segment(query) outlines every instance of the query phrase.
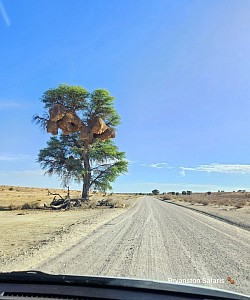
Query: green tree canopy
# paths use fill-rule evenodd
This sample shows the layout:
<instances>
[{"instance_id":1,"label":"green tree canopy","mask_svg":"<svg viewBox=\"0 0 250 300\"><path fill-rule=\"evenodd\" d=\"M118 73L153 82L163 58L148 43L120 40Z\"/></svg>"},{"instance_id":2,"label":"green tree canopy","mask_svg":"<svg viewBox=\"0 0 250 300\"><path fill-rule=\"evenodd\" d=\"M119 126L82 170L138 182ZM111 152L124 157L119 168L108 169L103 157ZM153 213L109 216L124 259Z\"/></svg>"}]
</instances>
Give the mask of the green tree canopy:
<instances>
[{"instance_id":1,"label":"green tree canopy","mask_svg":"<svg viewBox=\"0 0 250 300\"><path fill-rule=\"evenodd\" d=\"M56 104L60 104L70 109L74 109L82 120L85 125L95 116L97 116L103 119L107 126L115 127L120 124L120 117L117 112L114 106L114 99L107 90L102 89L98 89L90 93L85 89L80 86L70 86L66 84L62 84L57 87L58 88L50 89L42 94L41 100L44 104L46 111L43 117L37 116L34 117L34 121L35 121L43 127L45 128L49 117L48 110Z\"/></svg>"},{"instance_id":2,"label":"green tree canopy","mask_svg":"<svg viewBox=\"0 0 250 300\"><path fill-rule=\"evenodd\" d=\"M80 132L75 132L67 135L62 132L55 136L51 137L47 143L47 147L40 150L38 157L38 162L48 175L56 174L60 177L63 185L67 186L72 180L83 184L82 194L82 198L88 199L89 189L97 189L101 191L106 191L112 188L111 183L114 182L119 175L127 171L128 162L125 158L125 153L120 151L111 139L104 140L96 139L91 144L80 139ZM59 104L70 110L74 110L80 118L83 124L87 126L95 117L99 117L103 119L106 125L115 129L120 122L120 118L114 107L114 99L107 90L99 89L91 93L79 86L71 86L63 84L56 88L46 91L40 100L44 103L45 112L43 116L35 116L34 121L46 128L49 118L49 111L54 105Z\"/></svg>"}]
</instances>

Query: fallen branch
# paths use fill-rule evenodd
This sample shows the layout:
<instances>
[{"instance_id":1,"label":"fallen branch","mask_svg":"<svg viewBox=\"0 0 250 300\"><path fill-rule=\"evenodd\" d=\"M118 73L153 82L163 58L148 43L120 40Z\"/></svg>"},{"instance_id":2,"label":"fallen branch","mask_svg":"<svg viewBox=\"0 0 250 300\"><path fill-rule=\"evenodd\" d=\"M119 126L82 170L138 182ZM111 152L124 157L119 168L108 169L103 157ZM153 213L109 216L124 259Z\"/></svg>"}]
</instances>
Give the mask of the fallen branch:
<instances>
[{"instance_id":1,"label":"fallen branch","mask_svg":"<svg viewBox=\"0 0 250 300\"><path fill-rule=\"evenodd\" d=\"M48 195L54 195L54 197L52 201L49 206L45 204L44 205L45 208L49 208L54 210L57 209L70 209L70 207L81 207L82 205L81 200L79 199L70 199L69 191L69 187L68 189L68 192L66 197L64 198L58 193L53 193L48 190L50 189L47 189L48 193ZM57 196L61 197L59 198L61 199L56 199Z\"/></svg>"},{"instance_id":2,"label":"fallen branch","mask_svg":"<svg viewBox=\"0 0 250 300\"><path fill-rule=\"evenodd\" d=\"M53 193L48 190L50 189L47 189L48 193L48 195L51 195L58 196L62 199L65 199L58 193ZM54 198L55 200L55 197Z\"/></svg>"}]
</instances>

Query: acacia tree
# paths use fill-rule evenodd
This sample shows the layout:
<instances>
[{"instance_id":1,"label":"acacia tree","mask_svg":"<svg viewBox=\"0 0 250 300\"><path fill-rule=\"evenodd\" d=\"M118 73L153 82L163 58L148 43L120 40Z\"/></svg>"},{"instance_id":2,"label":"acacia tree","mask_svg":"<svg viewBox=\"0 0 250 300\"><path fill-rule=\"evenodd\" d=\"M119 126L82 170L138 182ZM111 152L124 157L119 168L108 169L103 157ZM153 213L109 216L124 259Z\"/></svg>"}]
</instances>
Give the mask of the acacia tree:
<instances>
[{"instance_id":1,"label":"acacia tree","mask_svg":"<svg viewBox=\"0 0 250 300\"><path fill-rule=\"evenodd\" d=\"M112 189L111 184L121 174L126 172L128 163L125 157L125 153L120 151L111 139L102 140L97 133L91 136L91 140L82 139L80 131L75 130L71 133L66 134L62 131L61 133L53 132L56 136L51 137L47 143L47 147L39 151L38 158L38 162L48 175L57 174L61 179L63 186L68 186L72 180L82 184L82 198L87 201L90 189L96 189L105 192L110 189ZM63 84L54 89L50 89L43 94L41 100L44 104L45 112L43 116L35 116L33 120L44 128L47 128L50 121L49 111L56 105L61 105L70 111L74 111L84 127L88 128L95 118L101 118L108 127L114 131L116 127L120 122L120 118L114 107L114 99L107 90L99 89L91 93L81 87Z\"/></svg>"},{"instance_id":2,"label":"acacia tree","mask_svg":"<svg viewBox=\"0 0 250 300\"><path fill-rule=\"evenodd\" d=\"M158 195L160 193L159 190L155 189L152 191L153 195Z\"/></svg>"}]
</instances>

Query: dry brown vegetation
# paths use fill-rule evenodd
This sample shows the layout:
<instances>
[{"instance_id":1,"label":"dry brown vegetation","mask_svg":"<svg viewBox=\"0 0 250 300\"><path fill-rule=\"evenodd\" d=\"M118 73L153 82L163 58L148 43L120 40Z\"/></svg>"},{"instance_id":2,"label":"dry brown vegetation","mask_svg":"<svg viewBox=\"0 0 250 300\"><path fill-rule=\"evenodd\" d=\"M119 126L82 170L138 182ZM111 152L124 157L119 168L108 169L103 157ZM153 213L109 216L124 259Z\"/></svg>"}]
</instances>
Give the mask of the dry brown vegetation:
<instances>
[{"instance_id":1,"label":"dry brown vegetation","mask_svg":"<svg viewBox=\"0 0 250 300\"><path fill-rule=\"evenodd\" d=\"M48 189L44 188L37 188L14 186L0 186L0 210L40 209L44 208L44 204L49 204L55 196L50 194L59 194L63 197L66 197L67 193L67 189L49 189L50 193L48 191ZM135 194L110 194L104 195L100 193L95 194L91 193L90 196L90 200L88 204L83 204L83 208L96 208L99 201L105 201L113 207L118 208L128 207L132 203L134 198L137 197ZM81 194L81 191L73 190L69 192L71 198L80 198Z\"/></svg>"},{"instance_id":2,"label":"dry brown vegetation","mask_svg":"<svg viewBox=\"0 0 250 300\"><path fill-rule=\"evenodd\" d=\"M173 200L173 199L172 195L168 194L164 194L166 195L162 195L160 198L160 199L165 200Z\"/></svg>"},{"instance_id":3,"label":"dry brown vegetation","mask_svg":"<svg viewBox=\"0 0 250 300\"><path fill-rule=\"evenodd\" d=\"M167 195L160 195L161 199L166 200L178 201L185 202L193 204L200 204L205 206L209 205L218 206L228 206L237 208L241 208L245 206L250 206L250 193L244 192L246 193L238 192L215 192L210 195L208 195L205 193L194 193L191 195L177 195L179 196L166 194Z\"/></svg>"}]
</instances>

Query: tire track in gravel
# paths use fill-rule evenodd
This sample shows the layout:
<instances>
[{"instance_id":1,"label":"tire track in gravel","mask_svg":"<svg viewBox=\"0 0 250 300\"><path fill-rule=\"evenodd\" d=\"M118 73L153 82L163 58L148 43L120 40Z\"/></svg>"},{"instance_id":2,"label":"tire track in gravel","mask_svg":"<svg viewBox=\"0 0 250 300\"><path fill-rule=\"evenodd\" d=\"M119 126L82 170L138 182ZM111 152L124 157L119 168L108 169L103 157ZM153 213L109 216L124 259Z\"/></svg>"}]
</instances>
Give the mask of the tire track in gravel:
<instances>
[{"instance_id":1,"label":"tire track in gravel","mask_svg":"<svg viewBox=\"0 0 250 300\"><path fill-rule=\"evenodd\" d=\"M188 282L245 293L250 293L250 279L249 275L250 257L250 232L187 209L160 201L152 197L142 197L137 202L135 206L97 229L63 254L39 267L39 270L50 273L131 277L168 281L175 279L182 280L196 280L196 282ZM230 285L225 279L229 276L235 279L236 285ZM212 280L219 280L222 282L212 282Z\"/></svg>"}]
</instances>

